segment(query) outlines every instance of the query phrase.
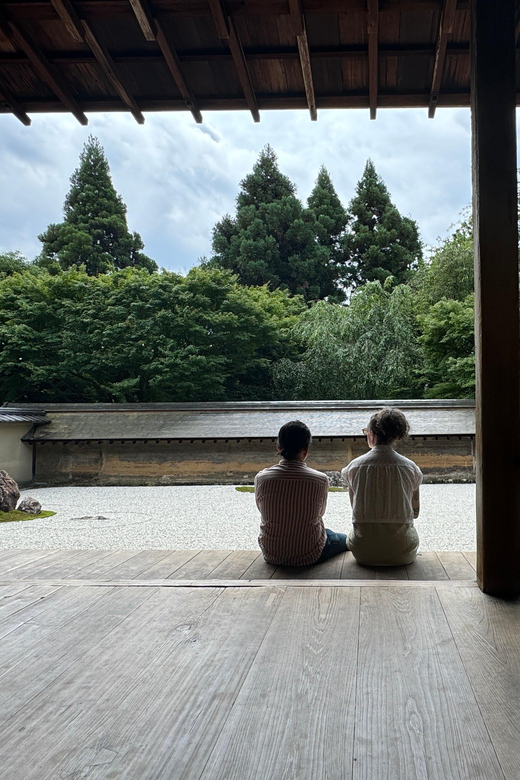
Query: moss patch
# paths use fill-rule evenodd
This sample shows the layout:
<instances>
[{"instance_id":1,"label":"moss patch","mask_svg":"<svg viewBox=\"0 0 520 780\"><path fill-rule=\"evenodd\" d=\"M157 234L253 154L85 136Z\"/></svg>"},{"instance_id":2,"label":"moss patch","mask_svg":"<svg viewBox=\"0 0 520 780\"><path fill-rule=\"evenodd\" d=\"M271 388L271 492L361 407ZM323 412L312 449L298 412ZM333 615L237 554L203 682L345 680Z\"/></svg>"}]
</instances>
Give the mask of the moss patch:
<instances>
[{"instance_id":1,"label":"moss patch","mask_svg":"<svg viewBox=\"0 0 520 780\"><path fill-rule=\"evenodd\" d=\"M50 511L42 511L38 514L28 514L28 513L16 510L8 512L0 512L0 522L7 522L22 521L33 520L37 518L43 518L52 516L56 514L56 512Z\"/></svg>"},{"instance_id":2,"label":"moss patch","mask_svg":"<svg viewBox=\"0 0 520 780\"><path fill-rule=\"evenodd\" d=\"M254 493L255 491L254 486L248 485L242 486L236 486L235 489L236 491L246 493ZM340 487L329 487L329 492L346 492L348 488Z\"/></svg>"}]
</instances>

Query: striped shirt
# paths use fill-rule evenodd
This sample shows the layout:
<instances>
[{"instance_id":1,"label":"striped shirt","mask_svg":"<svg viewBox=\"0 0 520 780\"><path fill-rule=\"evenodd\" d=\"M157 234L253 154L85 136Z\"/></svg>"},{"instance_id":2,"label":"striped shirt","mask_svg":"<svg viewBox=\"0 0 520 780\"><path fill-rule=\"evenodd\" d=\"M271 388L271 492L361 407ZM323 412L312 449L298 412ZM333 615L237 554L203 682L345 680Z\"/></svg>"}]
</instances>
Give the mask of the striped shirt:
<instances>
[{"instance_id":1,"label":"striped shirt","mask_svg":"<svg viewBox=\"0 0 520 780\"><path fill-rule=\"evenodd\" d=\"M329 481L326 475L309 467L302 461L282 459L279 463L258 473L255 478L255 497L257 506L261 514L259 545L267 562L276 565L300 566L314 564L318 559L326 543L326 532L322 517L326 508Z\"/></svg>"}]
</instances>

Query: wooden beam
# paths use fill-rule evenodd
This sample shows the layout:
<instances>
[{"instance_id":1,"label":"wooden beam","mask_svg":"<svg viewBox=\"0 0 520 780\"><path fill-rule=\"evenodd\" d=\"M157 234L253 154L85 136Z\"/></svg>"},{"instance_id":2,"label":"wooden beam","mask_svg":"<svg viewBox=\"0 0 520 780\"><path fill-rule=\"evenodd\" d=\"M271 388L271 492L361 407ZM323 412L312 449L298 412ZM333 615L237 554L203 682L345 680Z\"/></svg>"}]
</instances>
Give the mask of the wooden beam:
<instances>
[{"instance_id":1,"label":"wooden beam","mask_svg":"<svg viewBox=\"0 0 520 780\"><path fill-rule=\"evenodd\" d=\"M194 118L197 123L202 123L203 119L200 111L198 102L184 78L180 62L174 47L169 43L158 19L155 19L157 40L159 46L184 101L185 106L190 110Z\"/></svg>"},{"instance_id":2,"label":"wooden beam","mask_svg":"<svg viewBox=\"0 0 520 780\"><path fill-rule=\"evenodd\" d=\"M0 79L0 103L7 105L13 115L26 126L31 126L31 119L23 109L16 99L2 81Z\"/></svg>"},{"instance_id":3,"label":"wooden beam","mask_svg":"<svg viewBox=\"0 0 520 780\"><path fill-rule=\"evenodd\" d=\"M178 88L184 101L185 106L192 114L197 123L202 123L203 119L195 95L189 87L184 77L181 64L175 48L167 39L159 19L154 17L147 0L130 0L132 8L146 40L157 42L163 57Z\"/></svg>"},{"instance_id":4,"label":"wooden beam","mask_svg":"<svg viewBox=\"0 0 520 780\"><path fill-rule=\"evenodd\" d=\"M500 596L517 595L520 591L520 369L516 144L515 110L516 94L515 28L515 0L473 0L471 15L471 107L473 142L473 207L475 252L476 426L477 558L477 579L484 592Z\"/></svg>"},{"instance_id":5,"label":"wooden beam","mask_svg":"<svg viewBox=\"0 0 520 780\"><path fill-rule=\"evenodd\" d=\"M379 66L378 59L378 37L379 15L379 0L367 0L367 22L368 44L369 95L370 117L373 121L376 117L378 100L378 70Z\"/></svg>"},{"instance_id":6,"label":"wooden beam","mask_svg":"<svg viewBox=\"0 0 520 780\"><path fill-rule=\"evenodd\" d=\"M84 37L83 28L79 17L70 0L51 0L53 6L60 17L64 25L74 41L79 42L84 42Z\"/></svg>"},{"instance_id":7,"label":"wooden beam","mask_svg":"<svg viewBox=\"0 0 520 780\"><path fill-rule=\"evenodd\" d=\"M227 16L222 5L221 0L208 0L217 33L221 39L226 41L231 53L239 81L246 100L247 104L255 122L260 122L260 117L259 110L250 74L244 53L233 19Z\"/></svg>"},{"instance_id":8,"label":"wooden beam","mask_svg":"<svg viewBox=\"0 0 520 780\"><path fill-rule=\"evenodd\" d=\"M97 39L86 21L82 20L86 43L88 44L102 69L129 110L139 124L143 124L145 120L143 115L134 97L126 87L122 83L115 70L115 65L110 55L106 49Z\"/></svg>"},{"instance_id":9,"label":"wooden beam","mask_svg":"<svg viewBox=\"0 0 520 780\"><path fill-rule=\"evenodd\" d=\"M144 117L134 97L124 85L116 72L116 66L109 52L96 37L88 23L78 13L71 0L51 0L58 14L69 31L75 33L76 38L87 43L91 50L97 62L123 102L139 124L144 124Z\"/></svg>"},{"instance_id":10,"label":"wooden beam","mask_svg":"<svg viewBox=\"0 0 520 780\"><path fill-rule=\"evenodd\" d=\"M441 17L440 22L439 34L437 43L431 91L429 107L428 118L434 118L443 76L445 64L448 40L453 30L453 25L457 4L457 0L445 0L444 7Z\"/></svg>"},{"instance_id":11,"label":"wooden beam","mask_svg":"<svg viewBox=\"0 0 520 780\"><path fill-rule=\"evenodd\" d=\"M291 16L293 32L296 37L298 46L299 56L303 79L311 120L317 121L317 110L312 71L311 60L307 37L305 21L302 8L301 0L289 0L289 5Z\"/></svg>"},{"instance_id":12,"label":"wooden beam","mask_svg":"<svg viewBox=\"0 0 520 780\"><path fill-rule=\"evenodd\" d=\"M149 7L146 0L129 0L133 10L144 36L147 41L152 41L156 40L156 25Z\"/></svg>"},{"instance_id":13,"label":"wooden beam","mask_svg":"<svg viewBox=\"0 0 520 780\"><path fill-rule=\"evenodd\" d=\"M53 91L70 112L75 116L82 125L87 125L88 121L79 104L62 82L60 76L55 72L53 67L36 44L32 42L29 38L11 18L5 16L4 12L0 9L0 24L4 34L18 46L26 55L39 76Z\"/></svg>"}]
</instances>

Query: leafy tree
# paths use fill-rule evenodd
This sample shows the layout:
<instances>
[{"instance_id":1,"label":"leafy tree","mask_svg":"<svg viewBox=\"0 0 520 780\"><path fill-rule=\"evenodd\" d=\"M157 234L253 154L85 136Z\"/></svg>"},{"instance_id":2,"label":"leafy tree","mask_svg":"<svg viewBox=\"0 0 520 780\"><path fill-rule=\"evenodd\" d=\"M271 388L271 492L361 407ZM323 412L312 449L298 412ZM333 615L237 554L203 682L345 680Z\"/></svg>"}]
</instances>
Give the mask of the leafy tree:
<instances>
[{"instance_id":1,"label":"leafy tree","mask_svg":"<svg viewBox=\"0 0 520 780\"><path fill-rule=\"evenodd\" d=\"M434 252L428 265L423 266L414 280L414 286L418 288L419 297L423 306L431 306L444 298L461 301L473 292L474 286L474 255L472 226L470 222L465 221L460 224L452 235L443 242Z\"/></svg>"},{"instance_id":2,"label":"leafy tree","mask_svg":"<svg viewBox=\"0 0 520 780\"><path fill-rule=\"evenodd\" d=\"M127 207L114 188L111 178L108 161L101 145L97 139L90 136L80 156L80 164L71 178L71 188L66 198L64 208L64 222L50 225L39 237L43 244L42 252L37 261L39 265L56 270L84 265L87 273L92 276L129 267L144 268L151 272L157 270L157 264L141 252L144 245L139 233L129 233L126 216Z\"/></svg>"},{"instance_id":3,"label":"leafy tree","mask_svg":"<svg viewBox=\"0 0 520 780\"><path fill-rule=\"evenodd\" d=\"M406 283L421 262L422 250L416 222L407 217L403 217L391 201L388 191L382 179L377 173L371 160L367 160L363 175L356 188L356 194L348 207L349 227L344 243L346 270L346 284L352 288L358 287L368 281L383 281L391 275L397 283Z\"/></svg>"},{"instance_id":4,"label":"leafy tree","mask_svg":"<svg viewBox=\"0 0 520 780\"><path fill-rule=\"evenodd\" d=\"M431 398L461 398L474 397L475 387L474 307L474 295L470 294L462 300L442 299L432 306L426 314L420 317L423 331L420 337L424 356L424 377L426 385L425 396Z\"/></svg>"},{"instance_id":5,"label":"leafy tree","mask_svg":"<svg viewBox=\"0 0 520 780\"><path fill-rule=\"evenodd\" d=\"M15 251L16 252L0 252L0 279L10 276L16 273L20 273L26 270L29 266L29 265L25 257L19 252Z\"/></svg>"},{"instance_id":6,"label":"leafy tree","mask_svg":"<svg viewBox=\"0 0 520 780\"><path fill-rule=\"evenodd\" d=\"M184 277L172 273L150 274L145 269L130 269L90 278L83 269L73 269L53 275L40 268L31 274L17 274L0 281L0 396L15 402L172 401L199 401L272 397L270 364L287 350L286 334L305 304L281 291L270 293L264 287L253 290L240 286L228 271L195 268Z\"/></svg>"},{"instance_id":7,"label":"leafy tree","mask_svg":"<svg viewBox=\"0 0 520 780\"><path fill-rule=\"evenodd\" d=\"M409 397L417 394L416 372L420 359L419 334L413 292L406 284L392 288L389 280L384 288L379 282L368 283L355 292L348 307L320 302L302 314L295 326L295 331L301 340L304 350L301 361L283 359L273 366L276 387L280 395L286 394L291 398L314 399L367 399L391 397Z\"/></svg>"},{"instance_id":8,"label":"leafy tree","mask_svg":"<svg viewBox=\"0 0 520 780\"><path fill-rule=\"evenodd\" d=\"M312 222L313 229L318 245L326 255L323 261L339 275L341 274L341 265L343 261L343 248L342 243L348 219L346 211L337 194L328 171L323 165L320 170L314 187L308 199L308 206L307 213ZM344 295L336 293L334 297L338 303L343 300ZM331 295L328 300L332 300Z\"/></svg>"},{"instance_id":9,"label":"leafy tree","mask_svg":"<svg viewBox=\"0 0 520 780\"><path fill-rule=\"evenodd\" d=\"M329 261L330 253L328 248L318 242L314 230L315 214L306 212L296 195L294 184L280 172L274 151L267 145L262 151L252 171L241 183L241 190L236 201L236 216L226 215L213 229L213 255L205 265L228 269L237 275L242 284L259 286L268 284L271 289L281 288L310 301L338 294L337 270Z\"/></svg>"}]
</instances>

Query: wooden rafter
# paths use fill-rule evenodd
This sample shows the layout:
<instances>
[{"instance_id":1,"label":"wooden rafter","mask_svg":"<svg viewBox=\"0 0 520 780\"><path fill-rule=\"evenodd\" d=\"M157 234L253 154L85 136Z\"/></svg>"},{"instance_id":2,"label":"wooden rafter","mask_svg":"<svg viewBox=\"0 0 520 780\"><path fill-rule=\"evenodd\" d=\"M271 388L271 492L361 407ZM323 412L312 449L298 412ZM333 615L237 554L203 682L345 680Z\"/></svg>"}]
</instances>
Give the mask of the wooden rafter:
<instances>
[{"instance_id":1,"label":"wooden rafter","mask_svg":"<svg viewBox=\"0 0 520 780\"><path fill-rule=\"evenodd\" d=\"M203 120L197 101L194 94L184 78L180 61L174 46L167 39L159 19L153 16L147 0L130 0L132 8L146 40L155 40L158 45L183 99L185 105L192 114L196 122L200 124Z\"/></svg>"},{"instance_id":2,"label":"wooden rafter","mask_svg":"<svg viewBox=\"0 0 520 780\"><path fill-rule=\"evenodd\" d=\"M82 125L88 125L88 120L78 103L61 80L60 76L55 72L52 65L38 47L21 29L18 24L9 17L5 15L4 11L0 10L0 26L5 36L14 42L17 47L23 51L39 76L52 90L69 111L75 116Z\"/></svg>"},{"instance_id":3,"label":"wooden rafter","mask_svg":"<svg viewBox=\"0 0 520 780\"><path fill-rule=\"evenodd\" d=\"M17 118L26 126L30 126L32 122L30 118L9 90L5 85L1 79L0 81L0 102L9 107L12 114Z\"/></svg>"},{"instance_id":4,"label":"wooden rafter","mask_svg":"<svg viewBox=\"0 0 520 780\"><path fill-rule=\"evenodd\" d=\"M121 81L116 71L116 66L109 52L97 38L85 19L81 18L71 0L50 0L60 17L74 39L86 42L90 48L103 72L111 83L123 102L139 124L144 124L144 117L134 97Z\"/></svg>"},{"instance_id":5,"label":"wooden rafter","mask_svg":"<svg viewBox=\"0 0 520 780\"><path fill-rule=\"evenodd\" d=\"M226 13L222 5L221 0L208 0L210 8L219 38L226 41L229 47L241 86L249 109L255 122L260 122L260 117L256 97L247 63L241 43L233 21Z\"/></svg>"},{"instance_id":6,"label":"wooden rafter","mask_svg":"<svg viewBox=\"0 0 520 780\"><path fill-rule=\"evenodd\" d=\"M440 22L439 34L437 43L434 68L428 114L429 118L434 118L443 76L446 58L447 47L448 39L452 32L455 13L457 5L457 0L445 0Z\"/></svg>"},{"instance_id":7,"label":"wooden rafter","mask_svg":"<svg viewBox=\"0 0 520 780\"><path fill-rule=\"evenodd\" d=\"M379 0L367 0L367 22L368 44L369 95L370 119L376 119L378 99L378 70L379 66L378 57L379 6Z\"/></svg>"},{"instance_id":8,"label":"wooden rafter","mask_svg":"<svg viewBox=\"0 0 520 780\"><path fill-rule=\"evenodd\" d=\"M305 20L302 8L301 0L289 0L289 6L292 20L293 32L296 36L300 62L304 84L311 120L316 121L317 117L316 103L309 47L306 30Z\"/></svg>"}]
</instances>

